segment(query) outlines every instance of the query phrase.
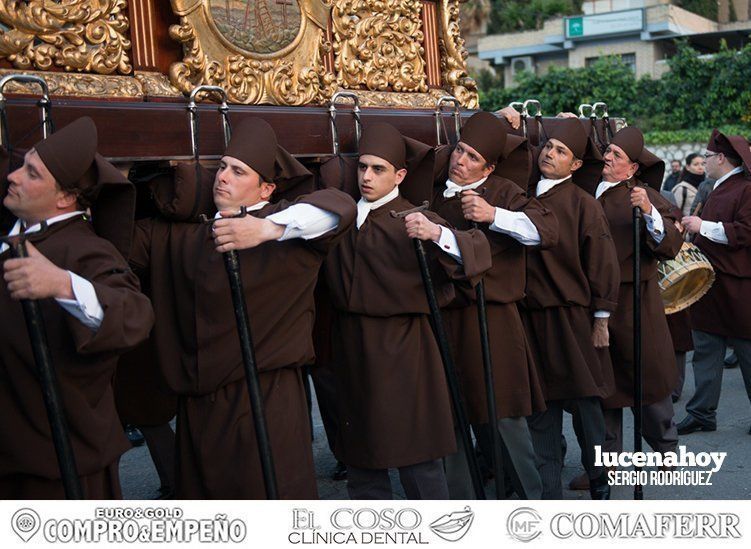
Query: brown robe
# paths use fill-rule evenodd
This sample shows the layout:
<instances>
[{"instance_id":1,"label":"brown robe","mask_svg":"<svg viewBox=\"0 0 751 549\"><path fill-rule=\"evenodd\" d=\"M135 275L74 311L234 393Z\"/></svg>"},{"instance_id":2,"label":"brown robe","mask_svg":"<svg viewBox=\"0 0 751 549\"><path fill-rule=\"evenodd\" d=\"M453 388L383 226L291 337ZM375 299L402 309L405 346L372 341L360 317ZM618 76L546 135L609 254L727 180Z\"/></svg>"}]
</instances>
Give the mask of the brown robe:
<instances>
[{"instance_id":1,"label":"brown robe","mask_svg":"<svg viewBox=\"0 0 751 549\"><path fill-rule=\"evenodd\" d=\"M722 222L729 244L718 244L698 234L694 242L708 258L715 271L716 278L708 293L691 308L692 329L728 337L751 339L751 309L747 303L751 290L751 178L739 173L730 177L711 192L702 211L702 220Z\"/></svg>"},{"instance_id":2,"label":"brown robe","mask_svg":"<svg viewBox=\"0 0 751 549\"><path fill-rule=\"evenodd\" d=\"M666 315L668 326L673 344L674 351L677 353L685 353L694 349L691 331L691 309L689 308L672 314Z\"/></svg>"},{"instance_id":3,"label":"brown robe","mask_svg":"<svg viewBox=\"0 0 751 549\"><path fill-rule=\"evenodd\" d=\"M179 395L177 428L178 462L178 497L240 499L265 497L230 290L222 255L216 252L209 225L146 220L138 223L131 263L150 278L156 315L155 335L161 368L170 389ZM352 199L337 190L322 190L297 200L340 215L338 228L314 240L297 239L267 242L255 248L239 251L241 270L280 496L287 499L315 499L317 492L313 467L308 413L299 368L314 361L311 333L314 317L313 292L323 258L334 239L351 225L356 214ZM249 213L262 218L287 208L291 203L283 200Z\"/></svg>"},{"instance_id":4,"label":"brown robe","mask_svg":"<svg viewBox=\"0 0 751 549\"><path fill-rule=\"evenodd\" d=\"M169 422L176 415L177 397L167 386L158 364L155 342L152 337L133 350L120 357L114 381L114 389L116 405L119 417L124 425L157 427Z\"/></svg>"},{"instance_id":5,"label":"brown robe","mask_svg":"<svg viewBox=\"0 0 751 549\"><path fill-rule=\"evenodd\" d=\"M148 299L139 292L138 280L112 244L96 235L90 223L80 215L51 225L45 233L28 238L56 266L73 272L91 282L104 311L103 322L96 332L84 326L52 299L40 300L52 359L58 377L77 466L86 498L111 498L120 496L117 466L120 455L130 448L116 412L112 386L118 354L135 346L146 338L153 324L153 312ZM6 284L0 286L0 437L0 498L64 498L59 469L20 301L10 299ZM11 257L7 251L0 256L2 263Z\"/></svg>"},{"instance_id":6,"label":"brown robe","mask_svg":"<svg viewBox=\"0 0 751 549\"><path fill-rule=\"evenodd\" d=\"M646 230L646 223L642 221L640 282L641 286L643 394L643 404L648 405L662 400L670 394L675 386L678 374L671 337L668 329L664 307L657 281L658 261L675 258L680 249L683 241L680 233L674 225L675 218L671 211L673 207L654 189L645 186L651 202L658 210L663 219L665 234L659 246ZM621 280L617 309L609 320L610 340L610 352L616 380L616 392L603 402L604 408L620 408L633 406L634 381L633 372L633 215L630 203L630 193L635 183L644 186L637 180L627 180L604 192L599 199L609 223L620 266Z\"/></svg>"},{"instance_id":7,"label":"brown robe","mask_svg":"<svg viewBox=\"0 0 751 549\"><path fill-rule=\"evenodd\" d=\"M484 276L487 316L493 368L497 418L526 416L545 409L544 398L539 373L534 363L517 305L524 296L525 280L525 246L510 236L490 230L488 224L481 224L481 229L490 243L492 256L492 267ZM443 310L449 333L465 402L471 422L476 424L488 422L486 391L475 290L465 286L458 289L458 297ZM527 198L519 186L507 179L492 175L476 191L493 206L526 213L540 233L542 247L553 246L557 241L557 223L554 214L535 199ZM471 223L462 216L460 196L445 198L442 193L445 187L445 178L437 179L431 208L460 230L471 227Z\"/></svg>"},{"instance_id":8,"label":"brown robe","mask_svg":"<svg viewBox=\"0 0 751 549\"><path fill-rule=\"evenodd\" d=\"M337 316L334 331L334 363L339 382L339 429L336 446L337 458L350 466L374 469L401 467L439 458L456 451L450 400L438 347L430 325L429 309L413 243L407 236L403 220L391 217L390 210L403 211L415 207L400 196L371 212L359 230L353 228L331 252L326 264L327 279ZM449 278L476 278L490 266L490 252L483 234L473 232L455 232L464 261L462 266L431 242L423 242L432 267L433 280L440 304L448 302L454 294ZM437 215L426 211L426 216L435 223L446 225Z\"/></svg>"},{"instance_id":9,"label":"brown robe","mask_svg":"<svg viewBox=\"0 0 751 549\"><path fill-rule=\"evenodd\" d=\"M619 267L615 248L604 212L596 199L577 186L570 179L557 185L536 199L553 212L558 220L559 233L558 244L550 249L529 249L527 253L527 282L523 313L526 331L535 360L543 373L546 400L558 400L587 397L608 397L616 388L608 348L596 349L592 342L593 312L600 310L612 312L616 309L619 284Z\"/></svg>"}]
</instances>

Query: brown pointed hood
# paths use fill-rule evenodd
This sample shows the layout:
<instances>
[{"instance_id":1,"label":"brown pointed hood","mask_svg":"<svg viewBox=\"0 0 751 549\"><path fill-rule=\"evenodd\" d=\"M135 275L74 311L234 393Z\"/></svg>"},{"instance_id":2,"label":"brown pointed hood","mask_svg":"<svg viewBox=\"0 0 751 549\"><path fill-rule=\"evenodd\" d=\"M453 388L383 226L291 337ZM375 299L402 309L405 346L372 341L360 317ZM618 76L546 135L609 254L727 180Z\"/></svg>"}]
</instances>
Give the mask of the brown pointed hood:
<instances>
[{"instance_id":1,"label":"brown pointed hood","mask_svg":"<svg viewBox=\"0 0 751 549\"><path fill-rule=\"evenodd\" d=\"M132 183L114 166L102 156L97 153L97 129L90 117L82 117L54 133L46 139L39 142L34 147L40 158L62 189L75 193L82 208L90 208L95 232L112 243L126 259L129 255L133 229L135 211L136 191Z\"/></svg>"},{"instance_id":2,"label":"brown pointed hood","mask_svg":"<svg viewBox=\"0 0 751 549\"><path fill-rule=\"evenodd\" d=\"M751 152L749 142L743 137L739 135L731 135L727 136L716 129L714 129L707 146L707 150L712 152L721 153L736 160L741 162L747 174L751 174Z\"/></svg>"},{"instance_id":3,"label":"brown pointed hood","mask_svg":"<svg viewBox=\"0 0 751 549\"><path fill-rule=\"evenodd\" d=\"M601 175L604 162L602 155L590 136L588 136L584 127L578 119L566 118L559 118L543 123L548 139L555 139L563 143L572 152L574 156L583 162L582 166L572 174L573 182L590 194L594 194L595 190L601 179ZM542 147L538 151L538 157L542 150ZM535 158L535 166L537 166L537 158Z\"/></svg>"},{"instance_id":4,"label":"brown pointed hood","mask_svg":"<svg viewBox=\"0 0 751 549\"><path fill-rule=\"evenodd\" d=\"M658 191L662 184L665 167L664 161L659 158L648 150L644 145L644 138L641 130L635 127L628 126L623 128L614 135L610 143L622 148L631 161L639 164L639 168L635 176L639 180L649 186Z\"/></svg>"}]
</instances>

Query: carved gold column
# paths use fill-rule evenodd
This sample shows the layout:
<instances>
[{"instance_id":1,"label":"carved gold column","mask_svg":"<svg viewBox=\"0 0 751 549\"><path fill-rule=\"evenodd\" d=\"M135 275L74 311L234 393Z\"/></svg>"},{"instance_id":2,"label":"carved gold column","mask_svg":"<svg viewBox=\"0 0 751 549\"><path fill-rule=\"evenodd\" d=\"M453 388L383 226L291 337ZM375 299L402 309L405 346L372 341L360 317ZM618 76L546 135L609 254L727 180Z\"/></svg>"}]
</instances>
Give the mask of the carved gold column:
<instances>
[{"instance_id":1,"label":"carved gold column","mask_svg":"<svg viewBox=\"0 0 751 549\"><path fill-rule=\"evenodd\" d=\"M439 46L441 54L441 61L442 83L444 88L461 102L464 107L474 109L479 108L479 101L476 83L468 74L466 68L466 59L468 55L459 27L459 0L438 0L439 30Z\"/></svg>"}]
</instances>

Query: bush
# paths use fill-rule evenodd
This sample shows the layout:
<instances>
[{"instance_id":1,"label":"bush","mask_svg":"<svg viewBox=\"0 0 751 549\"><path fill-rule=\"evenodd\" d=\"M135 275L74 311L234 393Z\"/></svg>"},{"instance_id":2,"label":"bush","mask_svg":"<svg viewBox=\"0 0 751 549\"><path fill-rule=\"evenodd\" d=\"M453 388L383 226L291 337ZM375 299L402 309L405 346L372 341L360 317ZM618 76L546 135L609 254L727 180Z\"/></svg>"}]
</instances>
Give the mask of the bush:
<instances>
[{"instance_id":1,"label":"bush","mask_svg":"<svg viewBox=\"0 0 751 549\"><path fill-rule=\"evenodd\" d=\"M677 54L667 61L671 69L658 81L646 76L636 80L632 71L617 57L603 57L589 67L580 69L552 68L547 74L540 76L524 73L518 77L514 88L506 89L496 86L480 89L481 106L487 110L496 110L513 101L532 98L541 101L545 115L552 116L562 111L576 112L579 104L600 101L607 103L611 115L626 118L630 123L658 136L679 130L692 130L708 137L707 128L734 125L744 135L751 133L751 90L748 85L751 80L751 44L739 50L731 50L723 43L719 52L711 57L703 56L684 42L677 43Z\"/></svg>"},{"instance_id":2,"label":"bush","mask_svg":"<svg viewBox=\"0 0 751 549\"><path fill-rule=\"evenodd\" d=\"M707 143L712 132L712 128L701 128L703 129L663 131L653 131L645 133L645 141L651 145L664 145L676 143ZM727 125L723 126L719 126L718 130L728 135L742 135L747 138L751 137L751 130L748 126L732 125Z\"/></svg>"},{"instance_id":3,"label":"bush","mask_svg":"<svg viewBox=\"0 0 751 549\"><path fill-rule=\"evenodd\" d=\"M487 33L492 34L541 29L546 20L554 17L581 13L582 0L530 0L526 1L504 0L491 0L491 10Z\"/></svg>"}]
</instances>

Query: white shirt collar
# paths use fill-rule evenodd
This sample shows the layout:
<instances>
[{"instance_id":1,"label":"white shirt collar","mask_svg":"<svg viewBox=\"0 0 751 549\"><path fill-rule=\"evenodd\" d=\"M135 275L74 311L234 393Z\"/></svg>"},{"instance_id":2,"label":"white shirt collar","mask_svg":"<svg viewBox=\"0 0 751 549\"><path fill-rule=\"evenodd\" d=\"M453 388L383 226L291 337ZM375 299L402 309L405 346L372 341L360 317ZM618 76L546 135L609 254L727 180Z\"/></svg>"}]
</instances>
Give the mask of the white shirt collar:
<instances>
[{"instance_id":1,"label":"white shirt collar","mask_svg":"<svg viewBox=\"0 0 751 549\"><path fill-rule=\"evenodd\" d=\"M477 188L483 184L487 180L487 176L474 183L462 186L457 184L449 179L446 182L446 188L443 193L444 198L451 198L465 190L473 190Z\"/></svg>"},{"instance_id":2,"label":"white shirt collar","mask_svg":"<svg viewBox=\"0 0 751 549\"><path fill-rule=\"evenodd\" d=\"M571 176L566 177L561 179L554 180L543 178L540 179L537 185L536 190L536 196L539 196L547 192L557 185L565 181L570 180Z\"/></svg>"},{"instance_id":3,"label":"white shirt collar","mask_svg":"<svg viewBox=\"0 0 751 549\"><path fill-rule=\"evenodd\" d=\"M87 212L81 211L74 211L58 215L48 219L46 221L47 226L54 224L79 215L83 215ZM14 236L20 234L23 223L20 219L18 219L7 236ZM41 228L41 224L37 223L27 228L23 233L29 233L38 232ZM5 252L8 248L7 244L3 243L0 247L0 253Z\"/></svg>"},{"instance_id":4,"label":"white shirt collar","mask_svg":"<svg viewBox=\"0 0 751 549\"><path fill-rule=\"evenodd\" d=\"M620 181L616 182L611 182L601 181L598 186L595 192L595 198L598 199L606 191L614 187L620 183Z\"/></svg>"},{"instance_id":5,"label":"white shirt collar","mask_svg":"<svg viewBox=\"0 0 751 549\"><path fill-rule=\"evenodd\" d=\"M370 212L380 207L393 200L399 196L399 190L397 185L388 194L375 201L371 202L364 198L360 199L357 204L357 218L356 225L358 229L360 228L367 218Z\"/></svg>"},{"instance_id":6,"label":"white shirt collar","mask_svg":"<svg viewBox=\"0 0 751 549\"><path fill-rule=\"evenodd\" d=\"M251 206L247 206L246 209L247 212L255 211L259 210L268 204L269 204L269 201L261 201ZM217 219L221 217L221 215L220 211L217 211L213 219Z\"/></svg>"},{"instance_id":7,"label":"white shirt collar","mask_svg":"<svg viewBox=\"0 0 751 549\"><path fill-rule=\"evenodd\" d=\"M713 186L713 190L715 189L722 183L734 175L743 172L743 166L738 166L723 176L717 179Z\"/></svg>"}]
</instances>

